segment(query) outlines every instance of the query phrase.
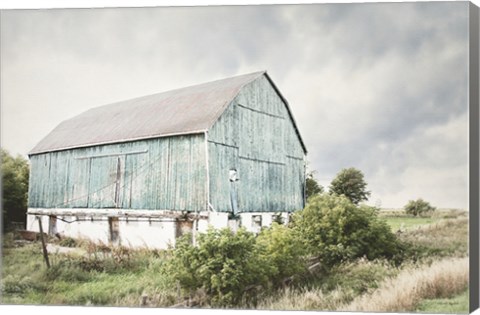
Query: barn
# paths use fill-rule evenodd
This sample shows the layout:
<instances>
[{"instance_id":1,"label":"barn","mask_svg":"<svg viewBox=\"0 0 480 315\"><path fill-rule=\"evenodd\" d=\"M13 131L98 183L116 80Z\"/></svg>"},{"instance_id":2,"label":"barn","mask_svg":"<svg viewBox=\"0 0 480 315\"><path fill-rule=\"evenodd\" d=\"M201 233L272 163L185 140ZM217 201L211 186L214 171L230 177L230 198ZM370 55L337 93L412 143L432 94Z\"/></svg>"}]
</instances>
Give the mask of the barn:
<instances>
[{"instance_id":1,"label":"barn","mask_svg":"<svg viewBox=\"0 0 480 315\"><path fill-rule=\"evenodd\" d=\"M243 226L254 232L278 219L288 220L288 214L305 206L305 157L307 151L288 104L266 71L261 71L142 97L94 108L61 123L35 146L29 153L31 166L27 220L27 229L38 232L40 224L51 234L88 238L106 243L163 248L174 244L177 237L188 231L205 231L208 226L237 228Z\"/></svg>"}]
</instances>

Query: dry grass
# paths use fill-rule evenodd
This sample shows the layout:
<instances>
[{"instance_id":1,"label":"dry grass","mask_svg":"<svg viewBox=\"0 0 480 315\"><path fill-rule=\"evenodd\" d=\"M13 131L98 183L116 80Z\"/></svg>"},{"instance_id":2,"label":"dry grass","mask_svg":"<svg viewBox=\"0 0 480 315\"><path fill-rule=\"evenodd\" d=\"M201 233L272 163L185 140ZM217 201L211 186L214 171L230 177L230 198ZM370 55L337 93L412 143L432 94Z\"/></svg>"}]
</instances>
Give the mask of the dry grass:
<instances>
[{"instance_id":1,"label":"dry grass","mask_svg":"<svg viewBox=\"0 0 480 315\"><path fill-rule=\"evenodd\" d=\"M338 289L325 293L320 288L308 289L300 289L286 288L286 289L275 295L264 298L256 307L256 309L271 310L336 310L339 306L343 305L346 301L351 300L355 293L353 291L346 288Z\"/></svg>"},{"instance_id":2,"label":"dry grass","mask_svg":"<svg viewBox=\"0 0 480 315\"><path fill-rule=\"evenodd\" d=\"M450 297L465 290L468 285L469 273L468 262L468 258L463 258L450 258L441 260L433 263L429 266L425 266L421 268L409 268L402 270L398 276L392 279L388 279L381 284L378 289L371 294L360 296L348 304L338 308L338 310L347 311L391 312L406 311L413 311L422 299L443 298Z\"/></svg>"},{"instance_id":3,"label":"dry grass","mask_svg":"<svg viewBox=\"0 0 480 315\"><path fill-rule=\"evenodd\" d=\"M382 260L370 261L362 258L355 261L343 263L335 267L327 273L312 275L309 279L302 282L302 286L291 286L273 293L269 293L259 297L259 302L256 306L257 309L281 310L335 310L341 305L351 302L356 296L369 292L373 292L384 279L388 277L394 277L399 273L399 269L394 267L386 261ZM248 308L252 306L244 302L243 307Z\"/></svg>"}]
</instances>

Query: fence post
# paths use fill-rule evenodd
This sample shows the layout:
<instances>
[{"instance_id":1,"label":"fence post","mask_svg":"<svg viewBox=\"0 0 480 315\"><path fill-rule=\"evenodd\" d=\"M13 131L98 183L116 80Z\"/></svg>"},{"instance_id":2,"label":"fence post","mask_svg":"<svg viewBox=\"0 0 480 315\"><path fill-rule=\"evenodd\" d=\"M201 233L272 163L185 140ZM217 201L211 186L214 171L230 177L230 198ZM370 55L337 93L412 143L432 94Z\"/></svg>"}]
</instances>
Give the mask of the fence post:
<instances>
[{"instance_id":1,"label":"fence post","mask_svg":"<svg viewBox=\"0 0 480 315\"><path fill-rule=\"evenodd\" d=\"M42 221L40 216L38 216L36 217L39 223L40 236L42 245L43 254L44 258L47 268L50 268L49 257L48 259L48 254L45 243L43 230Z\"/></svg>"}]
</instances>

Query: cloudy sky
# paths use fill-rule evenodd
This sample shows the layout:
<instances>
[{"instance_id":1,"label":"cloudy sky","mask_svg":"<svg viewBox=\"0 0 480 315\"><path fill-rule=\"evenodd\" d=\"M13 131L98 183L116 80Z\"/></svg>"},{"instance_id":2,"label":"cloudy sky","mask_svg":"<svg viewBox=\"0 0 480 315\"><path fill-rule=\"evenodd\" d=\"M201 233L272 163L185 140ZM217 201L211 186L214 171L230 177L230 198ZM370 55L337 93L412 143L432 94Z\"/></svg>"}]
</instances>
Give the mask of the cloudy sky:
<instances>
[{"instance_id":1,"label":"cloudy sky","mask_svg":"<svg viewBox=\"0 0 480 315\"><path fill-rule=\"evenodd\" d=\"M12 153L24 155L59 123L92 107L153 93L266 69L289 102L308 150L309 169L314 170L320 183L326 187L338 171L347 167L355 167L363 171L372 195L370 203L390 207L401 207L410 199L422 197L438 207L467 207L468 195L468 2L421 2L417 3L318 4L306 5L130 8L31 10L2 11L1 19L1 145Z\"/></svg>"}]
</instances>

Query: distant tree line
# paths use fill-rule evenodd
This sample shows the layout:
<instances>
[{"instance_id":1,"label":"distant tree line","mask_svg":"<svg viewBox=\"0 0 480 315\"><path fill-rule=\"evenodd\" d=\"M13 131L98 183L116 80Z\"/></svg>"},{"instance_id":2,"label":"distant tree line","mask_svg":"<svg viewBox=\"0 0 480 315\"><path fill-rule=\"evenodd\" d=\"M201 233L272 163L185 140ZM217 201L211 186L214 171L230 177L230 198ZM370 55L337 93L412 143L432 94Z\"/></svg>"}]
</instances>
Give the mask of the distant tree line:
<instances>
[{"instance_id":1,"label":"distant tree line","mask_svg":"<svg viewBox=\"0 0 480 315\"><path fill-rule=\"evenodd\" d=\"M372 192L367 190L367 184L364 178L364 174L358 169L352 167L350 168L346 168L341 170L332 181L329 187L329 194L342 195L346 197L355 205L359 205L360 202L367 201ZM430 214L437 209L421 198L415 200L411 200L405 205L403 209L407 214L415 216L422 216ZM314 177L315 171L310 171L306 177L306 194L307 200L313 196L324 193L324 189Z\"/></svg>"},{"instance_id":2,"label":"distant tree line","mask_svg":"<svg viewBox=\"0 0 480 315\"><path fill-rule=\"evenodd\" d=\"M357 205L363 201L367 201L371 194L371 192L367 190L367 184L364 178L364 174L358 169L352 167L350 168L342 169L332 181L329 187L329 194L343 195L349 199L353 204ZM311 197L324 192L324 188L318 182L314 177L315 171L307 173L306 182L306 196L308 200Z\"/></svg>"},{"instance_id":3,"label":"distant tree line","mask_svg":"<svg viewBox=\"0 0 480 315\"><path fill-rule=\"evenodd\" d=\"M1 153L2 198L2 223L4 232L10 227L12 222L26 222L26 217L28 194L29 166L26 159L19 155L14 157L6 150L2 148Z\"/></svg>"}]
</instances>

